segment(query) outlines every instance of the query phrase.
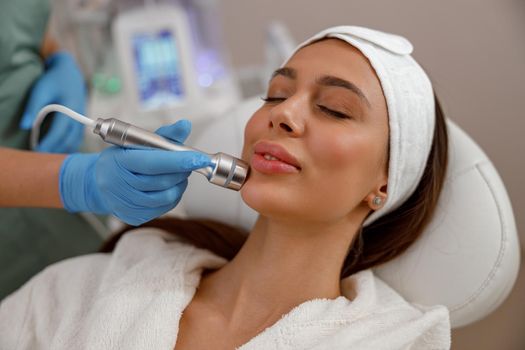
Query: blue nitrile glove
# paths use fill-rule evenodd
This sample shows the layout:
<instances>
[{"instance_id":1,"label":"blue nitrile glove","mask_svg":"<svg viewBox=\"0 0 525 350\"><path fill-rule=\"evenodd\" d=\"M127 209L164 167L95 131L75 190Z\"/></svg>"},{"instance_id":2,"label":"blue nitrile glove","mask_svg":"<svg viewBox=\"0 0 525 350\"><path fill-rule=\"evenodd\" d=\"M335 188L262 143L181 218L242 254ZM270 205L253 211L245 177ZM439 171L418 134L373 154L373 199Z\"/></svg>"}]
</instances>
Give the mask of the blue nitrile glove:
<instances>
[{"instance_id":1,"label":"blue nitrile glove","mask_svg":"<svg viewBox=\"0 0 525 350\"><path fill-rule=\"evenodd\" d=\"M63 105L79 113L84 114L86 101L86 89L83 77L73 57L68 52L57 52L49 57L45 63L45 72L41 75L32 88L25 110L20 123L20 128L27 130L31 129L33 122L41 108L49 104L55 103ZM82 124L60 113L55 113L49 130L36 149L41 152L64 153L71 153L78 150L82 142L84 128Z\"/></svg>"},{"instance_id":2,"label":"blue nitrile glove","mask_svg":"<svg viewBox=\"0 0 525 350\"><path fill-rule=\"evenodd\" d=\"M88 211L101 214L112 214L128 224L139 225L165 213L177 205L187 185L187 178L192 170L205 167L211 164L208 156L198 152L178 152L159 150L142 150L111 147L98 154L75 154L68 156L61 167L60 176L60 195L65 208L71 212ZM172 125L159 128L156 133L175 141L182 143L188 136L192 125L184 119Z\"/></svg>"}]
</instances>

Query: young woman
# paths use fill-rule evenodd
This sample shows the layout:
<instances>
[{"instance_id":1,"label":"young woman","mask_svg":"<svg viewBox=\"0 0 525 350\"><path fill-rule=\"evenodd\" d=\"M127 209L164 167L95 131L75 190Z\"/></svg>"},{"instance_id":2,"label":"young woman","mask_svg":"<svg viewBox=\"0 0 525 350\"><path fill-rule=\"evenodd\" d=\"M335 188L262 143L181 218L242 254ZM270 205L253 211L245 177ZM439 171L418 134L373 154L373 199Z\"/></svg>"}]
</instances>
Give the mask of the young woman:
<instances>
[{"instance_id":1,"label":"young woman","mask_svg":"<svg viewBox=\"0 0 525 350\"><path fill-rule=\"evenodd\" d=\"M447 140L445 123L428 78L410 55L412 47L405 38L364 28L344 26L327 29L302 44L294 54L271 78L265 102L247 123L242 157L251 164L251 174L241 193L243 200L261 214L246 239L225 226L205 221L163 221L122 236L112 253L80 257L51 266L6 300L0 308L0 346L13 349L45 348L62 349L377 349L446 349L450 347L450 325L445 307L411 305L369 270L399 255L415 241L431 218L441 190L447 161Z\"/></svg>"}]
</instances>

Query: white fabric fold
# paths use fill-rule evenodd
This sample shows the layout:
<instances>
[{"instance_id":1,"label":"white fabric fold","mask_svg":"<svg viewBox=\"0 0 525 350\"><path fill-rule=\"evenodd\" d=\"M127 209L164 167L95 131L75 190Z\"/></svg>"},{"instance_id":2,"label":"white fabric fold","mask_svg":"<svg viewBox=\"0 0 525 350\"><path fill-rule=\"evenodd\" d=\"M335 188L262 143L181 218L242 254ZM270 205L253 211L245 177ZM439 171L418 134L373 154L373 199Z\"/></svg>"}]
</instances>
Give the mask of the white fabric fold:
<instances>
[{"instance_id":1,"label":"white fabric fold","mask_svg":"<svg viewBox=\"0 0 525 350\"><path fill-rule=\"evenodd\" d=\"M431 83L425 72L411 56L413 45L404 37L367 28L354 26L337 26L321 31L298 46L294 53L301 48L324 38L335 38L345 41L359 50L368 59L375 71L380 81L387 104L389 121L389 141L390 149L388 170L387 199L382 208L372 213L364 222L364 226L369 225L380 217L398 208L414 191L422 177L430 151L434 133L435 117L434 95Z\"/></svg>"},{"instance_id":2,"label":"white fabric fold","mask_svg":"<svg viewBox=\"0 0 525 350\"><path fill-rule=\"evenodd\" d=\"M132 350L172 350L176 343L180 317L194 295L204 269L214 269L224 265L226 261L206 250L198 249L156 229L139 229L124 235L113 254L95 254L67 260L49 267L0 304L0 349L23 350L53 349L58 350L82 349L115 350L123 349ZM299 304L275 323L241 346L239 350L360 349L417 349L421 350L450 349L450 327L447 308L441 306L425 307L410 304L374 275L371 270L365 270L341 281L342 296L335 299L315 299Z\"/></svg>"}]
</instances>

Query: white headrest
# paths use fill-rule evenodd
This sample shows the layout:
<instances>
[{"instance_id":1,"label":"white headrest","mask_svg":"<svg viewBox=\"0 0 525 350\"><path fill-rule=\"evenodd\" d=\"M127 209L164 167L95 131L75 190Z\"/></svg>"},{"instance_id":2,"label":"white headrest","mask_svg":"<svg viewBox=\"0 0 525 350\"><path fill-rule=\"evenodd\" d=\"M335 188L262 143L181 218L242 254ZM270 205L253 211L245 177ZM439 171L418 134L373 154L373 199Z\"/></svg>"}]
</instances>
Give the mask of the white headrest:
<instances>
[{"instance_id":1,"label":"white headrest","mask_svg":"<svg viewBox=\"0 0 525 350\"><path fill-rule=\"evenodd\" d=\"M455 124L448 120L449 138L449 165L444 189L439 202L437 211L431 223L422 236L407 252L390 262L375 269L377 275L411 302L426 305L444 304L450 311L452 327L458 327L471 323L484 317L499 306L509 293L516 279L519 266L519 244L511 205L503 184L493 165L476 143ZM208 184L204 177L197 175L192 177L182 202L183 207L189 217L211 218L249 230L255 221L257 214L243 203L239 193ZM244 126L253 113L262 103L259 98L248 100L235 108L222 118L218 118L201 131L192 146L211 153L223 152L239 156L242 149Z\"/></svg>"}]
</instances>

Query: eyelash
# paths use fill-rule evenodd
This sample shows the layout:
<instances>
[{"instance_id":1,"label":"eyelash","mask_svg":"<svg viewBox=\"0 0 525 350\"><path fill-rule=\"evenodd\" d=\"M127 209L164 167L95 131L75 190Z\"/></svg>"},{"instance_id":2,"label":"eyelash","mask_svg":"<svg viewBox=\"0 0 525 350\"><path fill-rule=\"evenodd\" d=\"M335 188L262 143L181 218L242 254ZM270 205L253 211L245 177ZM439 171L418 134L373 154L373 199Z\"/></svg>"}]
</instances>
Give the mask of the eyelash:
<instances>
[{"instance_id":1,"label":"eyelash","mask_svg":"<svg viewBox=\"0 0 525 350\"><path fill-rule=\"evenodd\" d=\"M343 113L336 111L330 109L326 107L321 105L317 105L317 106L320 110L326 114L328 114L338 119L351 119L351 117ZM261 99L266 103L279 102L283 102L286 98L268 97L263 97Z\"/></svg>"}]
</instances>

